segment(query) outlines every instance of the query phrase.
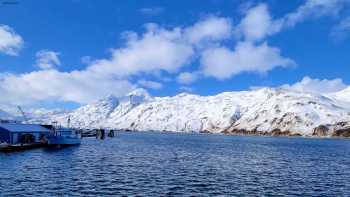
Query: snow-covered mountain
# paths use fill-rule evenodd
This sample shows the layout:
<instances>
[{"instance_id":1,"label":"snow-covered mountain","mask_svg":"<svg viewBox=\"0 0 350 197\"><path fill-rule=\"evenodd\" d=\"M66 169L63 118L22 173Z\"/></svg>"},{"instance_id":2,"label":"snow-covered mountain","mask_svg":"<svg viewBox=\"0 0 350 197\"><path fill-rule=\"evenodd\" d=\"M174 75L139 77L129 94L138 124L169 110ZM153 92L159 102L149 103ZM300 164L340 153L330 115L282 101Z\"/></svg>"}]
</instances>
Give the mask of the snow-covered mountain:
<instances>
[{"instance_id":1,"label":"snow-covered mountain","mask_svg":"<svg viewBox=\"0 0 350 197\"><path fill-rule=\"evenodd\" d=\"M227 92L212 96L205 96L183 93L173 97L152 97L145 89L138 89L121 98L110 96L87 105L71 112L43 113L33 118L32 121L43 121L47 123L57 121L63 125L67 123L68 117L70 117L72 126L79 128L110 128L137 131L149 130L183 132L200 132L242 134L277 135L329 136L333 135L342 136L350 135L350 88L336 93L325 95L301 92L278 88L264 88L256 90L235 92Z\"/></svg>"},{"instance_id":2,"label":"snow-covered mountain","mask_svg":"<svg viewBox=\"0 0 350 197\"><path fill-rule=\"evenodd\" d=\"M345 89L335 93L333 93L329 95L330 97L339 101L346 102L350 104L350 87L349 87Z\"/></svg>"}]
</instances>

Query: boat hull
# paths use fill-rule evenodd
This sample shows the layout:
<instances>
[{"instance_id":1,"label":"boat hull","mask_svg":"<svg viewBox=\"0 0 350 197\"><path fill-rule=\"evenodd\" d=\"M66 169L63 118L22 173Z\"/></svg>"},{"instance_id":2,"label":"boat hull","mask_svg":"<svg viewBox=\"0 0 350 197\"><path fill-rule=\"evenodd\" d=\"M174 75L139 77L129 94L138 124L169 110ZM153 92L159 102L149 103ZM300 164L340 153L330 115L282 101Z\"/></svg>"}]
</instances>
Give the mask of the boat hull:
<instances>
[{"instance_id":1,"label":"boat hull","mask_svg":"<svg viewBox=\"0 0 350 197\"><path fill-rule=\"evenodd\" d=\"M69 146L80 145L81 143L81 139L79 138L75 138L59 137L56 137L48 139L48 145L51 146Z\"/></svg>"}]
</instances>

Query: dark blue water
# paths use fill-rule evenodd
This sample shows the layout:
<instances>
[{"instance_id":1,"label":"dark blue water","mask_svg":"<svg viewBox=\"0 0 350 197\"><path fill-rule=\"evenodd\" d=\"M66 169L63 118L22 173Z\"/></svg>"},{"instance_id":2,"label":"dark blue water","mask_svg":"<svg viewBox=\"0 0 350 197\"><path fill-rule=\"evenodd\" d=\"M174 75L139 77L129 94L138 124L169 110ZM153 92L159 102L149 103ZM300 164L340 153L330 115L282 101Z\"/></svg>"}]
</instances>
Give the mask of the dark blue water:
<instances>
[{"instance_id":1,"label":"dark blue water","mask_svg":"<svg viewBox=\"0 0 350 197\"><path fill-rule=\"evenodd\" d=\"M120 133L116 138L100 141L93 138L85 139L80 147L72 147L57 151L41 149L17 153L5 154L0 153L0 196L10 196L18 194L26 196L115 196L121 195L162 196L230 196L237 195L260 196L292 195L313 196L350 196L350 140L332 139L277 138L269 137L243 137L212 135L141 133Z\"/></svg>"}]
</instances>

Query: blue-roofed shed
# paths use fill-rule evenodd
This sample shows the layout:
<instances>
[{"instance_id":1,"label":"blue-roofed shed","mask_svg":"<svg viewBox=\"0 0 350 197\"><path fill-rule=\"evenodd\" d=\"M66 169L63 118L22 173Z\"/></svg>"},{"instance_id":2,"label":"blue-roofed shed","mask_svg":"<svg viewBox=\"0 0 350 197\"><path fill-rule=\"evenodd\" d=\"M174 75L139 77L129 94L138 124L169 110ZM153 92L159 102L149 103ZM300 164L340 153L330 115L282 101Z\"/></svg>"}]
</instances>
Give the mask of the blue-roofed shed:
<instances>
[{"instance_id":1,"label":"blue-roofed shed","mask_svg":"<svg viewBox=\"0 0 350 197\"><path fill-rule=\"evenodd\" d=\"M0 123L0 143L2 142L6 142L10 144L19 144L30 143L34 143L38 142L50 133L50 130L40 125L34 124L28 124L8 123Z\"/></svg>"}]
</instances>

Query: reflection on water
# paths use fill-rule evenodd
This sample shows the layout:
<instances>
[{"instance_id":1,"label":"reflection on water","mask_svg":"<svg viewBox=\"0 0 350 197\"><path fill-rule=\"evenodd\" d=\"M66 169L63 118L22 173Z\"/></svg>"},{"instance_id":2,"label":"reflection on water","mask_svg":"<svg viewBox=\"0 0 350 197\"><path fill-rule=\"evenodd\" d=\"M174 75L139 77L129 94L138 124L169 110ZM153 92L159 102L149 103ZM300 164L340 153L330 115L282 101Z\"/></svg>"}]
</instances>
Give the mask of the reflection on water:
<instances>
[{"instance_id":1,"label":"reflection on water","mask_svg":"<svg viewBox=\"0 0 350 197\"><path fill-rule=\"evenodd\" d=\"M210 196L215 195L279 195L350 196L350 141L346 140L287 138L259 137L242 137L215 135L142 133L120 133L116 138L100 141L93 138L83 140L81 147L72 147L60 150L39 149L25 152L6 154L0 153L0 196L14 195L57 196L65 195L72 196L135 195L151 196L178 195L185 196L206 194Z\"/></svg>"}]
</instances>

